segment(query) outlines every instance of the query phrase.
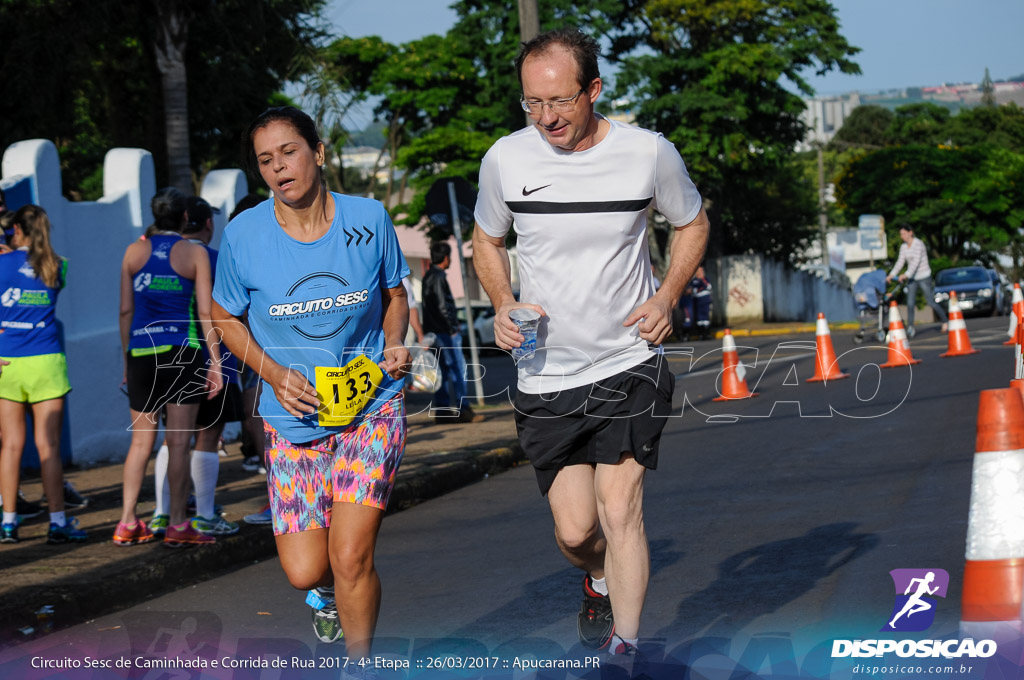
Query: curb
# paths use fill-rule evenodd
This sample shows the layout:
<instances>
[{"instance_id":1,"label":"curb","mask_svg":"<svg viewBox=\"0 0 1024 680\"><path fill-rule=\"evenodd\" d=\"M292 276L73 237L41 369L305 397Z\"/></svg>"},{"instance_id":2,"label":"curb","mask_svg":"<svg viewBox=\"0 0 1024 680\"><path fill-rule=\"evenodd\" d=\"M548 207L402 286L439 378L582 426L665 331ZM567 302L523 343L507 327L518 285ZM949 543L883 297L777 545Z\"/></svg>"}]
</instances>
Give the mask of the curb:
<instances>
[{"instance_id":1,"label":"curb","mask_svg":"<svg viewBox=\"0 0 1024 680\"><path fill-rule=\"evenodd\" d=\"M61 628L79 624L122 609L145 600L277 555L275 540L269 527L244 525L238 534L219 538L213 545L181 550L168 550L157 542L148 545L118 548L136 559L124 559L92 569L84 586L79 573L75 582L28 585L4 594L4 624L0 629L0 647L34 638L32 634L19 633L18 628L36 620L35 610L43 604L52 605L57 614L54 626ZM430 456L404 476L400 470L389 504L387 516L513 468L527 460L517 442L511 442L506 446L488 450L464 449ZM159 558L151 552L159 550Z\"/></svg>"}]
</instances>

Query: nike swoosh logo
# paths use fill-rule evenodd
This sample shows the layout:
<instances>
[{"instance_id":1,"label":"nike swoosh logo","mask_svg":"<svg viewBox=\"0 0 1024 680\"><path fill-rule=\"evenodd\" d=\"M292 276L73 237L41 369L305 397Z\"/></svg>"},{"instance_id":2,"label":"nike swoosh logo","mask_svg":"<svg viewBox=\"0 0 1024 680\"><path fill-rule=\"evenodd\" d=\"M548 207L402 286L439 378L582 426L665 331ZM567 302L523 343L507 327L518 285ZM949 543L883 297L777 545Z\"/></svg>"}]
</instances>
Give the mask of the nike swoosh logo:
<instances>
[{"instance_id":1,"label":"nike swoosh logo","mask_svg":"<svg viewBox=\"0 0 1024 680\"><path fill-rule=\"evenodd\" d=\"M522 192L522 196L528 196L535 192L540 190L551 186L551 183L528 191L524 185Z\"/></svg>"}]
</instances>

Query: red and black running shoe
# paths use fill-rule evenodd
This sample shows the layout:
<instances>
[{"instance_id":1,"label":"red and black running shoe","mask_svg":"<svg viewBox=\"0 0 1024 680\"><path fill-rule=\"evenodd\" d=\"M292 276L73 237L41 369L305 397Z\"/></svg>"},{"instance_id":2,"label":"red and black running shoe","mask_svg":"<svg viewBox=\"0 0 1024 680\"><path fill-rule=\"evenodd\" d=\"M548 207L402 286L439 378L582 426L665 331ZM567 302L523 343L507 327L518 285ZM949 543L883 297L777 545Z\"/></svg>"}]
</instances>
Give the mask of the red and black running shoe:
<instances>
[{"instance_id":1,"label":"red and black running shoe","mask_svg":"<svg viewBox=\"0 0 1024 680\"><path fill-rule=\"evenodd\" d=\"M610 600L607 595L601 595L592 588L592 580L588 573L583 580L583 599L578 617L578 632L580 641L583 646L594 649L602 649L608 644L614 632L614 624Z\"/></svg>"}]
</instances>

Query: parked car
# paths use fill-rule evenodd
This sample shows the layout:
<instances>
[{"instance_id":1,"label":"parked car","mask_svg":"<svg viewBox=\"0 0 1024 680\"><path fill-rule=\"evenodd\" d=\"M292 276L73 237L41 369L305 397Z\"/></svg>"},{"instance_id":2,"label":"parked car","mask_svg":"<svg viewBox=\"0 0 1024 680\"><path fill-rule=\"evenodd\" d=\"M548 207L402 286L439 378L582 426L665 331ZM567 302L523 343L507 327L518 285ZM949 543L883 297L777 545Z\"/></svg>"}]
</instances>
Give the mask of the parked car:
<instances>
[{"instance_id":1,"label":"parked car","mask_svg":"<svg viewBox=\"0 0 1024 680\"><path fill-rule=\"evenodd\" d=\"M493 306L486 302L472 302L473 323L478 346L495 346L493 324L495 313ZM468 349L469 341L466 331L465 310L463 305L459 304L458 309L459 328L463 339L463 347Z\"/></svg>"},{"instance_id":2,"label":"parked car","mask_svg":"<svg viewBox=\"0 0 1024 680\"><path fill-rule=\"evenodd\" d=\"M995 300L996 314L1001 315L1009 315L1012 307L1012 286L1006 277L999 273L994 269L987 269L993 284L994 296Z\"/></svg>"},{"instance_id":3,"label":"parked car","mask_svg":"<svg viewBox=\"0 0 1024 680\"><path fill-rule=\"evenodd\" d=\"M980 266L967 266L947 269L940 271L935 278L935 302L941 305L948 311L948 301L951 293L955 290L960 308L966 313L993 314L999 311L997 304L997 291L988 270Z\"/></svg>"}]
</instances>

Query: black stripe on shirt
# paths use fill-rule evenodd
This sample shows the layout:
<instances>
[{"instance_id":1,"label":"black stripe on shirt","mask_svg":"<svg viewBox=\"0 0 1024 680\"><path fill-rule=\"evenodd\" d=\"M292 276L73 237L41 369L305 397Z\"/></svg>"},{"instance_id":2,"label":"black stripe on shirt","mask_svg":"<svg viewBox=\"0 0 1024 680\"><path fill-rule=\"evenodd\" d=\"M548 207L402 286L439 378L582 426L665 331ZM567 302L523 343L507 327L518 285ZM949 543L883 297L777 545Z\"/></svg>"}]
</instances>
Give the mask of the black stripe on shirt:
<instances>
[{"instance_id":1,"label":"black stripe on shirt","mask_svg":"<svg viewBox=\"0 0 1024 680\"><path fill-rule=\"evenodd\" d=\"M588 202L577 202L561 203L541 201L505 201L512 213L531 214L552 214L638 212L647 209L654 197L649 197L643 199Z\"/></svg>"}]
</instances>

